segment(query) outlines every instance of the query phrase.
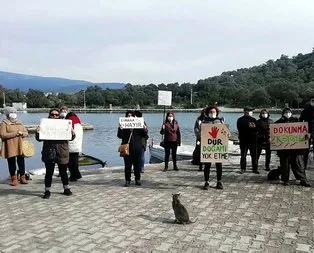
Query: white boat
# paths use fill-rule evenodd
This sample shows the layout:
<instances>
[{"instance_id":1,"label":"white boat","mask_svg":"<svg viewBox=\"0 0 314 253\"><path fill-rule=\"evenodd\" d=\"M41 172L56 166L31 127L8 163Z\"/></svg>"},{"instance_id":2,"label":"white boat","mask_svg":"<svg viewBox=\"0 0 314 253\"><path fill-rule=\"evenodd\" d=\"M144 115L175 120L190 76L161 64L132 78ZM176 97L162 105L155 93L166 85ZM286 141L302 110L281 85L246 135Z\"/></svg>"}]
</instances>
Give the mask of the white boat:
<instances>
[{"instance_id":1,"label":"white boat","mask_svg":"<svg viewBox=\"0 0 314 253\"><path fill-rule=\"evenodd\" d=\"M159 144L155 144L152 140L149 145L149 150L152 162L153 161L157 161L161 162L164 161L165 152L163 146L162 148ZM193 158L193 153L195 146L189 145L182 145L178 147L177 152L177 160L192 160ZM233 143L234 142L229 140L229 144L228 151L229 156L239 156L240 154L240 149L238 145L234 145ZM172 160L171 154L170 156L170 160Z\"/></svg>"}]
</instances>

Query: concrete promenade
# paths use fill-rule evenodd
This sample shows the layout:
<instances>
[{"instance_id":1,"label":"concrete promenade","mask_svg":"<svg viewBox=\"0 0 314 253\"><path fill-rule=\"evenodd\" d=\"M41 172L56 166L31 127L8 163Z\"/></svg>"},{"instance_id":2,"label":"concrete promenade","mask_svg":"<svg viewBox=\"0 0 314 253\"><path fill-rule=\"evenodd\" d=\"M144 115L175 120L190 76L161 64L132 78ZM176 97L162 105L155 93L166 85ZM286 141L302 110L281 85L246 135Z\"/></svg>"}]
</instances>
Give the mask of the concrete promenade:
<instances>
[{"instance_id":1,"label":"concrete promenade","mask_svg":"<svg viewBox=\"0 0 314 253\"><path fill-rule=\"evenodd\" d=\"M168 172L162 172L162 164L148 165L142 177L142 186L135 186L133 182L129 188L123 187L124 175L121 169L106 169L96 174L86 174L81 181L71 183L72 196L64 196L60 178L54 178L51 197L48 201L41 198L44 189L43 176L34 176L28 185L9 186L7 180L0 183L0 252L157 252L301 252L314 252L314 204L313 188L303 188L291 177L291 185L285 187L278 181L270 182L266 180L266 172L260 168L261 175L251 174L251 168L244 174L239 174L238 158L235 163L223 167L223 190L215 190L216 180L215 168L211 172L211 188L207 191L202 190L203 182L203 172L197 171L198 167L192 165L187 161L179 163L180 172L173 171L171 164ZM191 218L197 222L186 225L174 224L174 216L171 203L172 193L181 192L181 200L189 212ZM306 171L310 183L314 185L314 168L312 167Z\"/></svg>"}]
</instances>

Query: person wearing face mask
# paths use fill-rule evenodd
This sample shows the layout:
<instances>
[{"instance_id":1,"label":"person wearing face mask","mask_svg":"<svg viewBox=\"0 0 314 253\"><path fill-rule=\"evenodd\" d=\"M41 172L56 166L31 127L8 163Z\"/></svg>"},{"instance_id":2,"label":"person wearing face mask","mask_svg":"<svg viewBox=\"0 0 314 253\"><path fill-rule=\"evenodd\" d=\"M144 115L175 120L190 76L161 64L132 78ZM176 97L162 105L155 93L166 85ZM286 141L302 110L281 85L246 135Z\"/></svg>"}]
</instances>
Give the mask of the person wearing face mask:
<instances>
[{"instance_id":1,"label":"person wearing face mask","mask_svg":"<svg viewBox=\"0 0 314 253\"><path fill-rule=\"evenodd\" d=\"M60 115L59 118L61 119L65 119L67 114L68 114L69 110L67 106L62 106L59 111Z\"/></svg>"},{"instance_id":2,"label":"person wearing face mask","mask_svg":"<svg viewBox=\"0 0 314 253\"><path fill-rule=\"evenodd\" d=\"M173 170L178 171L176 155L177 155L177 147L181 145L181 136L179 124L177 120L175 120L173 112L168 112L166 115L166 119L162 126L161 131L160 129L160 134L164 135L164 139L165 159L165 164L164 171L168 171L168 166L170 154L170 150L171 152L173 163Z\"/></svg>"},{"instance_id":3,"label":"person wearing face mask","mask_svg":"<svg viewBox=\"0 0 314 253\"><path fill-rule=\"evenodd\" d=\"M310 134L309 143L309 148L305 150L304 151L303 158L304 156L304 165L305 169L307 168L308 158L310 150L310 145L313 145L314 143L314 96L311 96L309 102L310 103L307 103L303 111L301 112L300 119L301 122L308 122L309 134Z\"/></svg>"},{"instance_id":4,"label":"person wearing face mask","mask_svg":"<svg viewBox=\"0 0 314 253\"><path fill-rule=\"evenodd\" d=\"M14 186L18 185L18 181L16 173L16 163L18 164L18 168L20 176L20 184L26 184L28 183L25 177L25 160L22 154L22 146L21 148L22 143L21 138L28 136L28 132L22 122L17 119L17 112L15 108L11 107L6 107L5 110L6 119L3 120L0 125L0 136L2 140L1 156L6 159L7 159L9 171L11 177L11 181L10 185Z\"/></svg>"},{"instance_id":5,"label":"person wearing face mask","mask_svg":"<svg viewBox=\"0 0 314 253\"><path fill-rule=\"evenodd\" d=\"M202 124L223 124L224 122L223 118L218 118L219 110L216 105L212 105L214 106L208 106L205 111L205 116L202 122ZM205 183L203 189L208 191L209 187L209 177L210 173L211 163L205 163L204 170L204 175ZM222 182L221 184L222 172L222 163L215 163L216 167L217 183L216 188L219 189L223 189Z\"/></svg>"},{"instance_id":6,"label":"person wearing face mask","mask_svg":"<svg viewBox=\"0 0 314 253\"><path fill-rule=\"evenodd\" d=\"M297 149L287 149L285 150L278 150L277 152L280 162L280 168L281 180L283 181L283 185L285 186L289 185L290 167L291 166L292 171L296 179L296 180L300 180L300 185L305 187L309 187L311 186L307 181L304 166L303 154L303 150ZM292 112L291 108L284 108L282 111L282 117L274 123L283 123L300 122L298 118L292 116Z\"/></svg>"},{"instance_id":7,"label":"person wearing face mask","mask_svg":"<svg viewBox=\"0 0 314 253\"><path fill-rule=\"evenodd\" d=\"M199 165L199 171L202 171L202 165L200 162L200 139L201 135L200 134L202 121L203 121L205 116L205 112L206 108L203 108L200 115L197 118L194 125L194 132L196 139L196 143L195 148L193 152L193 157L192 164L197 165Z\"/></svg>"},{"instance_id":8,"label":"person wearing face mask","mask_svg":"<svg viewBox=\"0 0 314 253\"><path fill-rule=\"evenodd\" d=\"M265 160L265 169L266 171L270 171L270 160L271 156L270 143L269 139L270 137L270 129L268 125L273 124L273 120L270 119L270 117L269 113L266 109L262 109L260 113L259 118L256 123L258 135L257 140L257 163L259 159L262 151L264 148L266 155Z\"/></svg>"},{"instance_id":9,"label":"person wearing face mask","mask_svg":"<svg viewBox=\"0 0 314 253\"><path fill-rule=\"evenodd\" d=\"M245 172L246 170L246 157L249 149L252 162L252 167L253 173L259 174L258 170L257 157L257 129L256 124L257 120L253 117L252 117L254 109L255 108L249 107L245 107L244 110L244 115L237 120L238 137L239 137L241 157L240 160L241 174Z\"/></svg>"}]
</instances>

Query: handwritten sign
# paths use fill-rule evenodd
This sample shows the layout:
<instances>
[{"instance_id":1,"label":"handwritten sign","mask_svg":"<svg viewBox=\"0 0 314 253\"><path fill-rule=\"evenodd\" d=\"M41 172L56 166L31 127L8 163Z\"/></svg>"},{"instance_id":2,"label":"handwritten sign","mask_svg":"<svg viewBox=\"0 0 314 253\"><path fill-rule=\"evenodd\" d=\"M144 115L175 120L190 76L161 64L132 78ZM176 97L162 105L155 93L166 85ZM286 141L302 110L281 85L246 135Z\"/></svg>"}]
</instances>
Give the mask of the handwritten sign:
<instances>
[{"instance_id":1,"label":"handwritten sign","mask_svg":"<svg viewBox=\"0 0 314 253\"><path fill-rule=\"evenodd\" d=\"M72 139L72 135L71 131L72 127L72 123L71 120L61 119L56 119L42 118L40 122L40 126L39 139L42 140L70 140Z\"/></svg>"},{"instance_id":2,"label":"handwritten sign","mask_svg":"<svg viewBox=\"0 0 314 253\"><path fill-rule=\"evenodd\" d=\"M122 128L125 129L140 129L144 127L144 118L142 117L120 117L119 119L119 123Z\"/></svg>"},{"instance_id":3,"label":"handwritten sign","mask_svg":"<svg viewBox=\"0 0 314 253\"><path fill-rule=\"evenodd\" d=\"M158 105L171 106L172 100L172 91L168 91L158 90Z\"/></svg>"},{"instance_id":4,"label":"handwritten sign","mask_svg":"<svg viewBox=\"0 0 314 253\"><path fill-rule=\"evenodd\" d=\"M213 162L215 163L220 162L218 163L223 163L228 161L228 136L229 132L228 125L224 124L209 124L203 123L201 126L201 155L200 159L202 163L209 163Z\"/></svg>"},{"instance_id":5,"label":"handwritten sign","mask_svg":"<svg viewBox=\"0 0 314 253\"><path fill-rule=\"evenodd\" d=\"M306 122L296 122L294 123L285 123L271 124L270 127L270 149L272 150L295 149L308 149L309 145L307 139L306 141L305 137L308 133L308 123Z\"/></svg>"}]
</instances>

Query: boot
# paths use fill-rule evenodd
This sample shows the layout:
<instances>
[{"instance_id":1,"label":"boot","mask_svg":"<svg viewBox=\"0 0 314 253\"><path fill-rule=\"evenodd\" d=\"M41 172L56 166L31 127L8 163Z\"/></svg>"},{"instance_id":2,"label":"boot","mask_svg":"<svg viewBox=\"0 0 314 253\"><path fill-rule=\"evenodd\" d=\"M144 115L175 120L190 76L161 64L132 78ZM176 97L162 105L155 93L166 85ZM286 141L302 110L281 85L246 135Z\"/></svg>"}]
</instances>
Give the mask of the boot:
<instances>
[{"instance_id":1,"label":"boot","mask_svg":"<svg viewBox=\"0 0 314 253\"><path fill-rule=\"evenodd\" d=\"M22 175L20 178L20 184L28 184L27 179L26 181L25 175Z\"/></svg>"},{"instance_id":2,"label":"boot","mask_svg":"<svg viewBox=\"0 0 314 253\"><path fill-rule=\"evenodd\" d=\"M18 185L17 176L15 175L13 176L11 176L11 181L10 185L13 186L17 186Z\"/></svg>"}]
</instances>

